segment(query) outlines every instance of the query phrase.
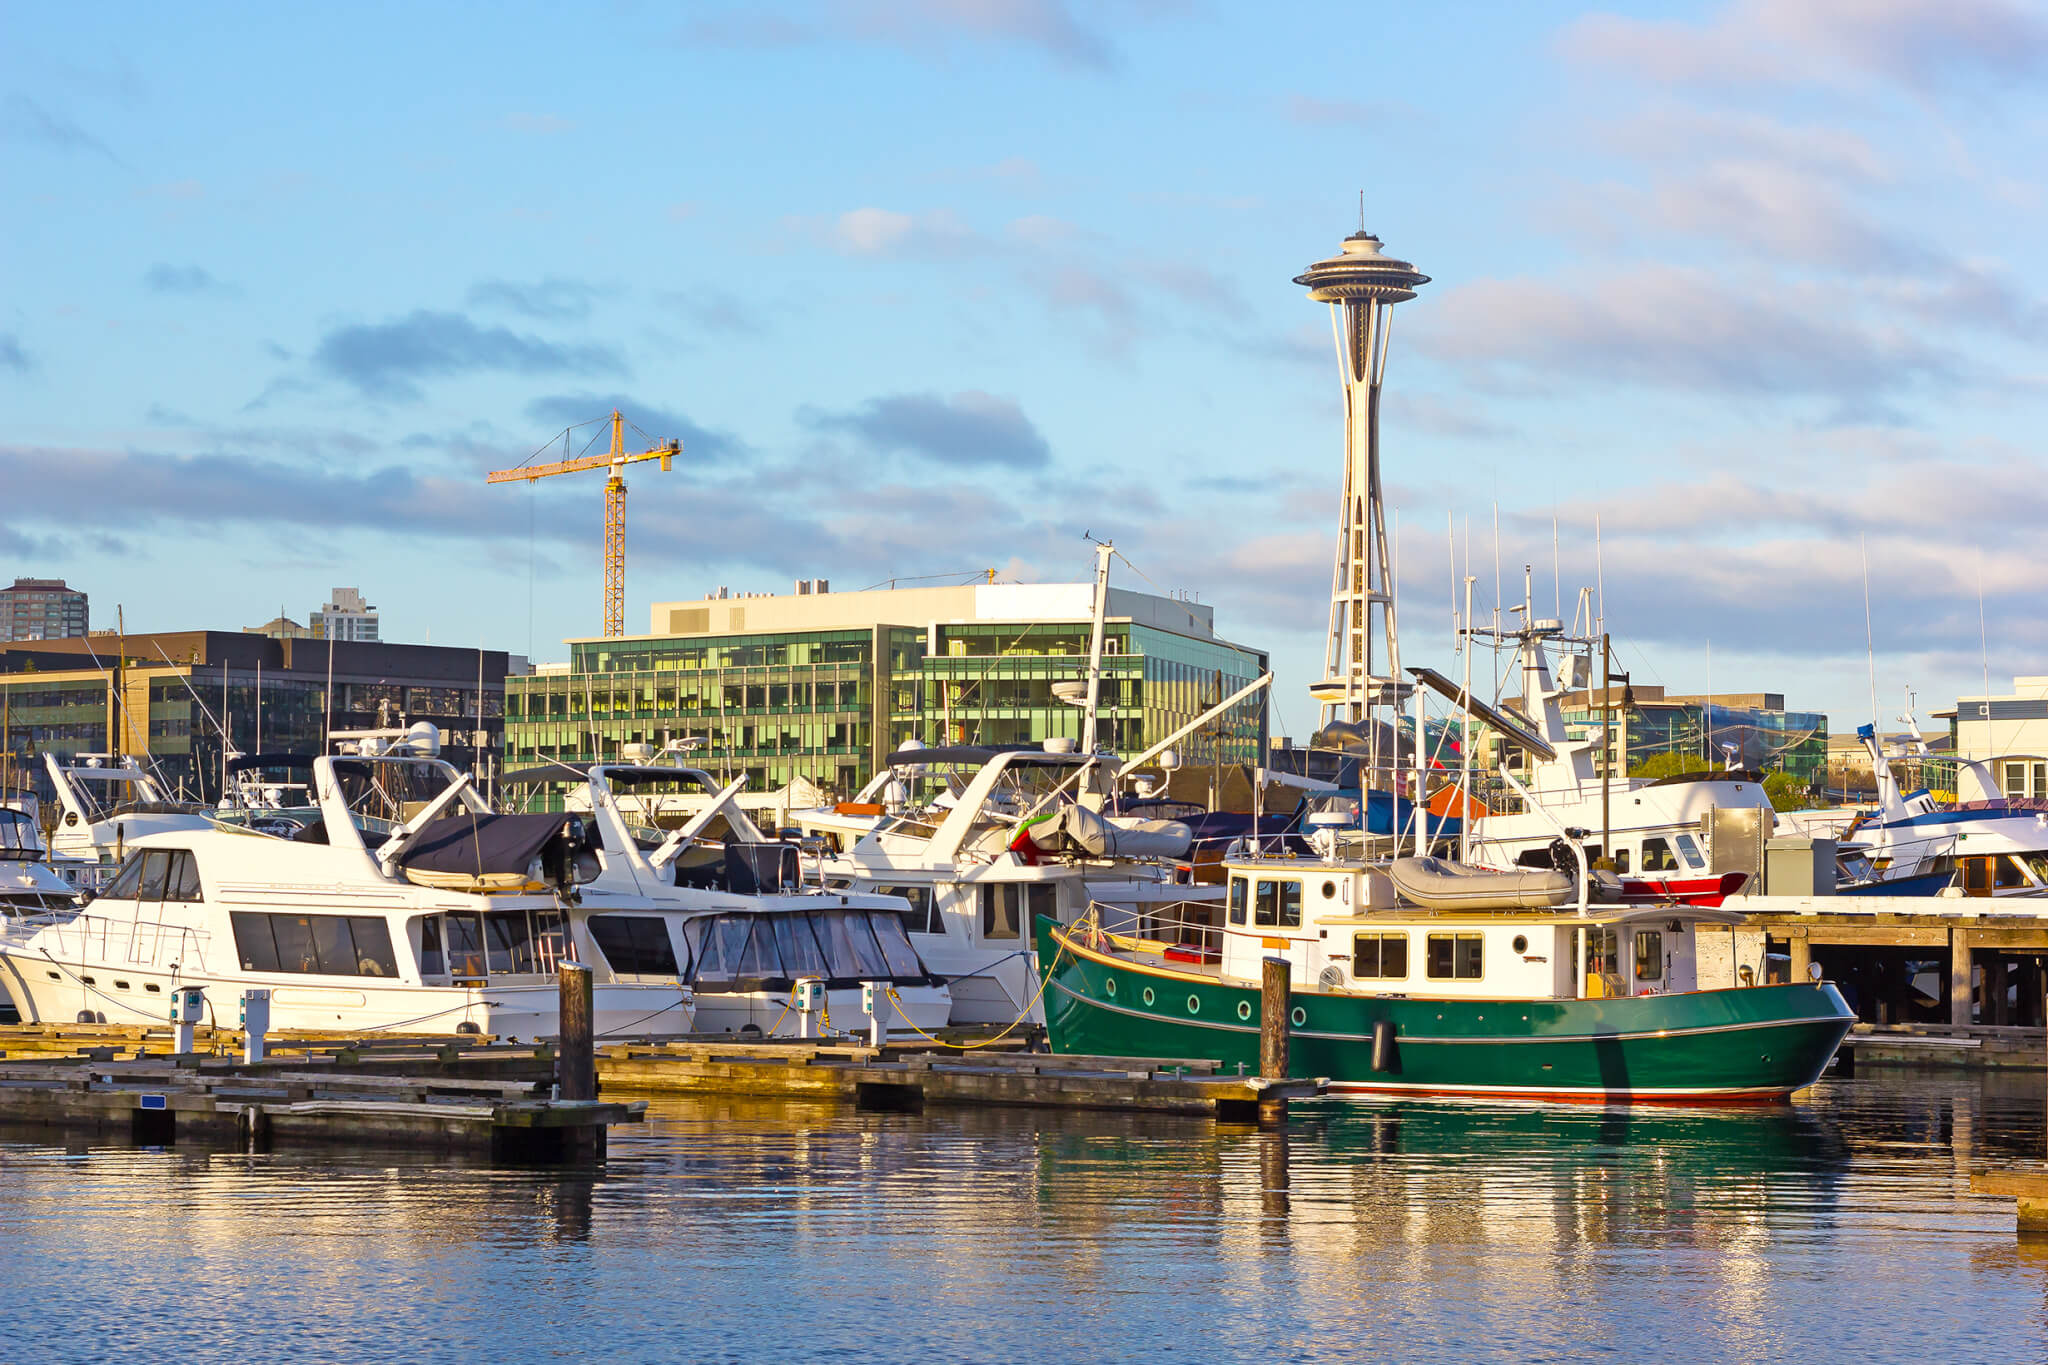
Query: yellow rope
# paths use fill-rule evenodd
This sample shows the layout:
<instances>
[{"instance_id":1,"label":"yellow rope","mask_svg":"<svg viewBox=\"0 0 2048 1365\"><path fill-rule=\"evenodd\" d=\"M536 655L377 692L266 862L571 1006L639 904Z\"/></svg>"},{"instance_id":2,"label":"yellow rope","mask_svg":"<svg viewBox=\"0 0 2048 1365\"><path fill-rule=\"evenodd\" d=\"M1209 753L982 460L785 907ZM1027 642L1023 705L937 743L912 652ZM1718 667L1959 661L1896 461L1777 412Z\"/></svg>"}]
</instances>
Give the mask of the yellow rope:
<instances>
[{"instance_id":1,"label":"yellow rope","mask_svg":"<svg viewBox=\"0 0 2048 1365\"><path fill-rule=\"evenodd\" d=\"M1017 1018L999 1034L979 1042L963 1044L949 1042L926 1032L917 1026L903 1010L896 990L892 987L886 990L893 1010L913 1032L940 1046L963 1051L975 1050L993 1045L1007 1037L1026 1020L1042 999L1050 981L1066 951L1064 942L1062 942L1050 968L1041 974L1038 989Z\"/></svg>"}]
</instances>

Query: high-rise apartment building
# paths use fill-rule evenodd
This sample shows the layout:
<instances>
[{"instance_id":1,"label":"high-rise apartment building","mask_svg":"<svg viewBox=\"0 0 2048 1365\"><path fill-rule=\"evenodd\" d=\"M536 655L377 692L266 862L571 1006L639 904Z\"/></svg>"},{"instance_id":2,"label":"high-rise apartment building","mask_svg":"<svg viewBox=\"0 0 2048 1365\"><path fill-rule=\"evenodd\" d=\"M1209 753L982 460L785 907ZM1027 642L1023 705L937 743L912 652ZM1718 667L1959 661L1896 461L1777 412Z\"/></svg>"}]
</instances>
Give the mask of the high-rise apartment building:
<instances>
[{"instance_id":1,"label":"high-rise apartment building","mask_svg":"<svg viewBox=\"0 0 2048 1365\"><path fill-rule=\"evenodd\" d=\"M375 642L380 639L377 609L366 602L360 590L352 587L336 587L331 592L329 601L310 614L309 625L313 638L330 638L341 641Z\"/></svg>"},{"instance_id":2,"label":"high-rise apartment building","mask_svg":"<svg viewBox=\"0 0 2048 1365\"><path fill-rule=\"evenodd\" d=\"M88 597L86 593L68 588L62 579L16 578L10 588L0 588L0 642L83 637L89 632Z\"/></svg>"}]
</instances>

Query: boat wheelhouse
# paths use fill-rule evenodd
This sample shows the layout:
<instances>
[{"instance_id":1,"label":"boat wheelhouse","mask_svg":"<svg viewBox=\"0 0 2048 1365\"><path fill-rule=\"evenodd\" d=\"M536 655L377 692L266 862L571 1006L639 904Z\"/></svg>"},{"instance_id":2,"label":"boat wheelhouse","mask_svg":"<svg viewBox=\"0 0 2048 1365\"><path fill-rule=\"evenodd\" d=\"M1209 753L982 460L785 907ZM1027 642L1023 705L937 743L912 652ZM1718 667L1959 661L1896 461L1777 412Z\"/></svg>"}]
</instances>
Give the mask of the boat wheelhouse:
<instances>
[{"instance_id":1,"label":"boat wheelhouse","mask_svg":"<svg viewBox=\"0 0 2048 1365\"><path fill-rule=\"evenodd\" d=\"M1040 919L1037 932L1049 1032L1055 1052L1206 1058L1224 1065L1258 1066L1262 961L1276 955L1288 963L1293 1075L1328 1078L1334 1092L1408 1092L1594 1101L1779 1101L1818 1078L1855 1018L1833 985L1821 982L1699 990L1696 926L1740 921L1731 911L1684 904L1517 908L1529 895L1518 874L1465 873L1476 886L1464 909L1434 910L1400 899L1388 871L1367 863L1257 858L1230 862L1226 923L1196 949L1168 937L1142 938ZM1487 878L1503 874L1518 881L1485 907Z\"/></svg>"},{"instance_id":2,"label":"boat wheelhouse","mask_svg":"<svg viewBox=\"0 0 2048 1365\"><path fill-rule=\"evenodd\" d=\"M0 968L25 1020L160 1023L178 987L204 987L215 1020L230 1025L243 990L268 989L275 1031L479 1032L526 1039L558 1031L556 964L568 957L583 961L590 944L586 915L573 890L594 868L580 817L495 815L463 774L433 755L424 736L404 734L363 743L363 753L316 759L313 770L318 805L292 835L209 819L127 839L125 861L84 910L23 920L0 935ZM675 980L626 979L599 969L593 988L598 1033L685 1033L692 1022L687 989Z\"/></svg>"},{"instance_id":3,"label":"boat wheelhouse","mask_svg":"<svg viewBox=\"0 0 2048 1365\"><path fill-rule=\"evenodd\" d=\"M569 805L584 808L596 835L597 873L578 890L593 941L614 972L626 977L682 981L693 993L696 1031L796 1037L807 1025L791 999L799 979L823 982L823 1025L838 1032L870 1031L861 988L871 982L883 988L878 1010L883 1031L930 1031L947 1025L953 1006L948 986L922 961L909 936L911 905L899 896L825 889L804 879L798 844L768 838L735 799L744 781L724 786L702 770L654 763L598 763L514 772L503 783L513 789L570 783ZM681 821L669 814L687 800L691 815Z\"/></svg>"}]
</instances>

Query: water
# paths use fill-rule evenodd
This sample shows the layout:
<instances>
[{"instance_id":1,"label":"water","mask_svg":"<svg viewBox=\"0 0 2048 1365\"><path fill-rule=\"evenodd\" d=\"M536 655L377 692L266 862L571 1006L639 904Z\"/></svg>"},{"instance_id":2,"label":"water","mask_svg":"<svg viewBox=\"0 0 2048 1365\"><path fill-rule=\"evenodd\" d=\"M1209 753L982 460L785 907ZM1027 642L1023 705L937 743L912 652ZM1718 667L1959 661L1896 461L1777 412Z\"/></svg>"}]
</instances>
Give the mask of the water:
<instances>
[{"instance_id":1,"label":"water","mask_svg":"<svg viewBox=\"0 0 2048 1365\"><path fill-rule=\"evenodd\" d=\"M2037 1161L2044 1147L2042 1077L1937 1078L1868 1071L1788 1110L1679 1113L1427 1103L1330 1106L1280 1136L1193 1121L995 1111L881 1115L828 1107L691 1101L657 1103L645 1128L620 1132L601 1175L444 1164L399 1154L285 1152L259 1155L55 1142L38 1130L0 1130L0 1245L7 1252L0 1360L222 1359L396 1361L809 1359L829 1353L860 1360L1361 1359L2014 1360L2048 1356L2048 1248L2015 1241L2011 1203L1971 1195L1969 1169Z\"/></svg>"}]
</instances>

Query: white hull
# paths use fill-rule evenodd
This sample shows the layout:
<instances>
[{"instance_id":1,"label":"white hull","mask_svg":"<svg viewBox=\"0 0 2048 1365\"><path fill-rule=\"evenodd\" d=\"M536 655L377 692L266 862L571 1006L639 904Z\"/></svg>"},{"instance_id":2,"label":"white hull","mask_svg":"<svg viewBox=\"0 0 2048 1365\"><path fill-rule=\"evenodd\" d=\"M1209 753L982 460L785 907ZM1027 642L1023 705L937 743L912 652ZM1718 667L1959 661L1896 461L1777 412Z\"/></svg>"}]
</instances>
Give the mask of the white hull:
<instances>
[{"instance_id":1,"label":"white hull","mask_svg":"<svg viewBox=\"0 0 2048 1365\"><path fill-rule=\"evenodd\" d=\"M775 991L750 992L706 992L696 996L696 1032L727 1033L738 1035L750 1029L765 1037L801 1037L803 1018L789 1006L788 992ZM898 1039L915 1038L918 1030L931 1033L947 1025L955 1004L943 989L897 986L894 1006L883 1004L882 1019L889 1036ZM854 988L828 991L826 1015L831 1033L867 1036L872 1022L861 1008L861 990ZM812 1020L812 1036L818 1036L825 1026L825 1020Z\"/></svg>"},{"instance_id":2,"label":"white hull","mask_svg":"<svg viewBox=\"0 0 2048 1365\"><path fill-rule=\"evenodd\" d=\"M469 1030L525 1039L555 1036L559 1031L558 985L551 979L474 988L258 973L215 974L85 961L63 962L15 950L0 951L0 975L24 1022L74 1023L88 1012L110 1025L163 1026L169 1022L171 992L180 987L204 988L210 1024L227 1029L238 1027L241 993L252 988L271 991L271 1032L392 1032L451 1035ZM675 986L602 982L594 987L595 1029L599 1035L683 1033L694 1026L688 1004L678 1004Z\"/></svg>"}]
</instances>

